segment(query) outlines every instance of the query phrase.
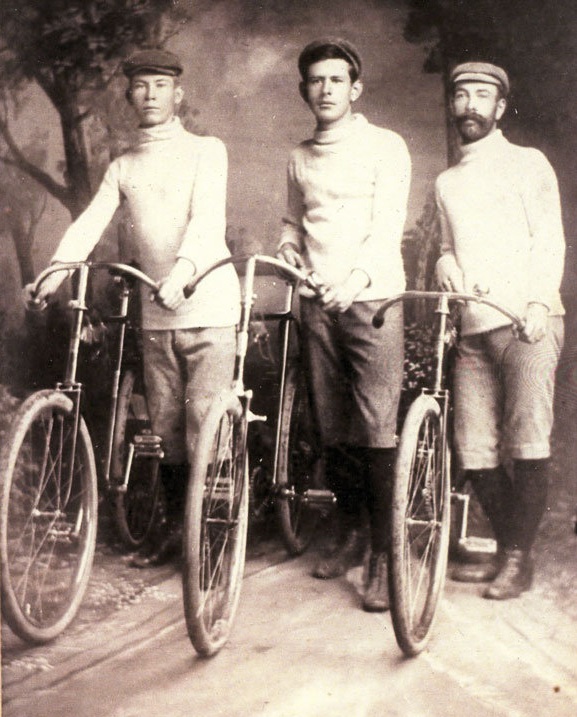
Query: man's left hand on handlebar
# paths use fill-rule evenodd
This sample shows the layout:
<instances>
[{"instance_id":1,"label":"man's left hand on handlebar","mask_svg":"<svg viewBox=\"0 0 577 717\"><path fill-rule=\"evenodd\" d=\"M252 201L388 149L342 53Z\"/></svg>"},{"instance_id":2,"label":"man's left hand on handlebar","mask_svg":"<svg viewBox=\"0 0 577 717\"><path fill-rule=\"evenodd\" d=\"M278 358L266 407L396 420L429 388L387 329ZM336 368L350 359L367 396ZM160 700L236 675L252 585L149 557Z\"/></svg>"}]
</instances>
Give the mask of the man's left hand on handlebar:
<instances>
[{"instance_id":1,"label":"man's left hand on handlebar","mask_svg":"<svg viewBox=\"0 0 577 717\"><path fill-rule=\"evenodd\" d=\"M158 292L150 297L156 300L165 308L171 310L176 310L185 300L183 292L184 287L190 283L196 272L195 265L190 261L183 258L179 258L170 273L160 283Z\"/></svg>"},{"instance_id":2,"label":"man's left hand on handlebar","mask_svg":"<svg viewBox=\"0 0 577 717\"><path fill-rule=\"evenodd\" d=\"M548 321L549 311L548 307L541 303L533 302L528 304L524 319L524 324L523 328L519 333L519 338L528 343L536 343L542 340L546 334Z\"/></svg>"}]
</instances>

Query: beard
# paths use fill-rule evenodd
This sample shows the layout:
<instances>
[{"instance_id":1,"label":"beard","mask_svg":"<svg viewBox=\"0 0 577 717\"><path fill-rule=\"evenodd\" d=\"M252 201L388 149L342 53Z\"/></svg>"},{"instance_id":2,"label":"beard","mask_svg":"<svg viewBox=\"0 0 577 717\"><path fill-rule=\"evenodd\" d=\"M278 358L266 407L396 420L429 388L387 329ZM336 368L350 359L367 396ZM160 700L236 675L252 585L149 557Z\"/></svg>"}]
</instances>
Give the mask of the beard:
<instances>
[{"instance_id":1,"label":"beard","mask_svg":"<svg viewBox=\"0 0 577 717\"><path fill-rule=\"evenodd\" d=\"M495 117L484 117L475 113L468 113L459 117L455 118L455 124L464 144L477 141L487 136L491 131L494 125Z\"/></svg>"}]
</instances>

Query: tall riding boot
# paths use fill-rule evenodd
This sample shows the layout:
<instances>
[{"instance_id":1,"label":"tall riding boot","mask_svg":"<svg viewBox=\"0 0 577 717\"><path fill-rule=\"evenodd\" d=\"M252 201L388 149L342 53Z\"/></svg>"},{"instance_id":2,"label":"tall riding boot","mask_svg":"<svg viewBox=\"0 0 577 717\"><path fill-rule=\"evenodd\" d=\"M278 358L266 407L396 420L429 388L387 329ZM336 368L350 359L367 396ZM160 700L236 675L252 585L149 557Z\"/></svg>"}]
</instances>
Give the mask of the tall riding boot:
<instances>
[{"instance_id":1,"label":"tall riding boot","mask_svg":"<svg viewBox=\"0 0 577 717\"><path fill-rule=\"evenodd\" d=\"M390 515L396 448L370 448L365 451L366 469L366 490L371 529L371 552L369 560L367 585L363 602L363 610L371 612L381 612L387 610L389 606L387 571L387 558L390 542Z\"/></svg>"},{"instance_id":2,"label":"tall riding boot","mask_svg":"<svg viewBox=\"0 0 577 717\"><path fill-rule=\"evenodd\" d=\"M514 464L514 484L513 488L514 506L511 519L510 536L510 545L505 549L503 562L500 572L492 584L487 589L483 597L502 600L517 597L532 586L534 565L531 552L547 503L549 459L539 460L517 460Z\"/></svg>"},{"instance_id":3,"label":"tall riding boot","mask_svg":"<svg viewBox=\"0 0 577 717\"><path fill-rule=\"evenodd\" d=\"M133 567L143 568L163 565L180 553L182 546L182 523L189 469L187 464L178 465L160 464L160 477L165 495L166 512L156 531L156 540L152 547L152 551L144 555L135 555L130 562Z\"/></svg>"},{"instance_id":4,"label":"tall riding boot","mask_svg":"<svg viewBox=\"0 0 577 717\"><path fill-rule=\"evenodd\" d=\"M461 582L484 582L493 580L499 572L503 559L504 551L510 544L509 529L514 503L512 482L503 465L496 468L480 470L468 470L465 477L470 482L482 508L490 523L497 542L497 553L492 560L483 563L463 564L456 566L451 575L452 579Z\"/></svg>"},{"instance_id":5,"label":"tall riding boot","mask_svg":"<svg viewBox=\"0 0 577 717\"><path fill-rule=\"evenodd\" d=\"M338 524L338 532L336 545L329 555L321 558L313 570L312 576L323 579L332 579L345 574L348 570L361 562L364 550L364 537L361 518L363 497L361 488L363 464L345 447L330 447L325 450L325 473L327 485L333 492L337 501L336 511Z\"/></svg>"}]
</instances>

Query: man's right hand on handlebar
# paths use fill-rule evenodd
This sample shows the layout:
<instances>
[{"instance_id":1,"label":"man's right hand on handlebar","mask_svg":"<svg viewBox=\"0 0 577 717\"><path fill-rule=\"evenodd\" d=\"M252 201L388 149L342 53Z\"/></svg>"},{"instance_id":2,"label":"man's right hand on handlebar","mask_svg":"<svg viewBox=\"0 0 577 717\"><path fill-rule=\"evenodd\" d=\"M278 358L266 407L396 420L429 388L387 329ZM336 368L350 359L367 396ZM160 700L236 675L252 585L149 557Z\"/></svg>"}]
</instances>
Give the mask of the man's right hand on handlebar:
<instances>
[{"instance_id":1,"label":"man's right hand on handlebar","mask_svg":"<svg viewBox=\"0 0 577 717\"><path fill-rule=\"evenodd\" d=\"M65 271L58 271L48 275L36 290L36 282L29 283L23 288L22 293L26 307L32 310L43 310L46 306L49 298L54 295L64 280L69 274Z\"/></svg>"},{"instance_id":2,"label":"man's right hand on handlebar","mask_svg":"<svg viewBox=\"0 0 577 717\"><path fill-rule=\"evenodd\" d=\"M441 289L445 291L460 293L464 293L464 285L463 274L456 261L455 257L451 254L445 254L438 259L436 266L436 273L437 281Z\"/></svg>"},{"instance_id":3,"label":"man's right hand on handlebar","mask_svg":"<svg viewBox=\"0 0 577 717\"><path fill-rule=\"evenodd\" d=\"M302 269L305 265L304 261L296 246L289 243L287 243L282 245L277 254L277 258L284 260L288 264L296 268Z\"/></svg>"}]
</instances>

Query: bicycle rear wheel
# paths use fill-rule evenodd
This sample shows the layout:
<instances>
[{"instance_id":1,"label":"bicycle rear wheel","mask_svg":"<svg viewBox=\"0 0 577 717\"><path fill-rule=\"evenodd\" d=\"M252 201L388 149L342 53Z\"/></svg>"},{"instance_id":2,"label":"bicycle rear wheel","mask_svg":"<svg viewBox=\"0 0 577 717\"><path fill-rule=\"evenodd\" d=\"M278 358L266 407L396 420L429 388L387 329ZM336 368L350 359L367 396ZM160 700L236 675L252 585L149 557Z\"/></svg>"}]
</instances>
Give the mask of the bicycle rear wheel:
<instances>
[{"instance_id":1,"label":"bicycle rear wheel","mask_svg":"<svg viewBox=\"0 0 577 717\"><path fill-rule=\"evenodd\" d=\"M447 456L443 436L443 419L439 404L431 395L420 395L410 407L402 431L396 464L391 517L391 546L389 566L389 584L392 620L397 642L406 655L413 656L419 653L427 644L441 594L446 572L450 526L450 485Z\"/></svg>"},{"instance_id":2,"label":"bicycle rear wheel","mask_svg":"<svg viewBox=\"0 0 577 717\"><path fill-rule=\"evenodd\" d=\"M241 405L235 394L231 393L215 401L205 421L199 437L188 487L184 528L183 596L185 618L190 639L197 652L203 656L214 655L226 642L231 630L239 599L244 568L248 518L248 472L246 448L246 422Z\"/></svg>"},{"instance_id":3,"label":"bicycle rear wheel","mask_svg":"<svg viewBox=\"0 0 577 717\"><path fill-rule=\"evenodd\" d=\"M115 482L114 503L114 514L119 535L128 548L135 549L143 545L149 536L157 518L161 501L160 496L161 491L158 473L158 459L148 456L141 456L137 451L133 457L125 489L121 489L119 484L124 482L130 445L134 442L135 436L151 435L151 425L144 390L139 386L135 371L128 369L124 374L120 385L112 452L112 476Z\"/></svg>"},{"instance_id":4,"label":"bicycle rear wheel","mask_svg":"<svg viewBox=\"0 0 577 717\"><path fill-rule=\"evenodd\" d=\"M15 417L0 456L0 472L2 483L2 503L0 513L0 531L2 598L2 613L12 630L20 637L28 642L43 643L54 638L65 629L75 616L87 587L95 549L97 525L97 482L95 460L90 436L82 417L75 433L75 414L72 400L60 392L48 390L34 393L23 403Z\"/></svg>"},{"instance_id":5,"label":"bicycle rear wheel","mask_svg":"<svg viewBox=\"0 0 577 717\"><path fill-rule=\"evenodd\" d=\"M319 442L315 429L305 378L299 366L293 365L287 370L284 400L281 415L281 425L277 483L279 491L276 501L276 508L281 534L288 551L293 555L299 555L307 548L312 538L319 519L319 512L308 500L307 491L322 488L323 473L321 457L318 450Z\"/></svg>"}]
</instances>

